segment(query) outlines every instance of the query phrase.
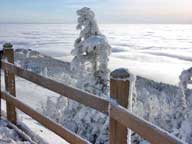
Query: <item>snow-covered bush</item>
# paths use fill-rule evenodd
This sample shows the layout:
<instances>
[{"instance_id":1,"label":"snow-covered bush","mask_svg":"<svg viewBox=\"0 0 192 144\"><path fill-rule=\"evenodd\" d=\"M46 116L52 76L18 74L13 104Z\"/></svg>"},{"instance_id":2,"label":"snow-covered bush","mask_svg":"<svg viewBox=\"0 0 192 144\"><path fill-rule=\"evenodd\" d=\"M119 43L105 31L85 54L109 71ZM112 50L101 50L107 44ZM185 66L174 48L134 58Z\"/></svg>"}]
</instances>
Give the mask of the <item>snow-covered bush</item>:
<instances>
[{"instance_id":1,"label":"snow-covered bush","mask_svg":"<svg viewBox=\"0 0 192 144\"><path fill-rule=\"evenodd\" d=\"M133 106L133 113L151 122L156 125L173 134L184 141L185 141L190 144L192 144L192 123L191 125L192 117L192 90L188 89L186 91L186 97L187 105L185 109L184 110L181 104L181 97L180 88L176 86L168 85L169 84L159 83L155 82L148 79L137 77L136 86L137 93L136 102ZM132 136L132 140L134 140L139 144L138 138L134 139Z\"/></svg>"}]
</instances>

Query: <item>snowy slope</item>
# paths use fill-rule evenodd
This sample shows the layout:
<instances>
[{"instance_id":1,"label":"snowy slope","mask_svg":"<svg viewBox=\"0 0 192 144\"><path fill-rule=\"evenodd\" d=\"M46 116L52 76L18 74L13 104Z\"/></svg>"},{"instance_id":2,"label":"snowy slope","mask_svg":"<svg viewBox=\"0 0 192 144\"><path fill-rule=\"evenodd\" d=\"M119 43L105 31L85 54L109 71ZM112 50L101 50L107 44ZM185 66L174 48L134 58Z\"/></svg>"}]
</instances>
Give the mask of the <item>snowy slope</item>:
<instances>
[{"instance_id":1,"label":"snowy slope","mask_svg":"<svg viewBox=\"0 0 192 144\"><path fill-rule=\"evenodd\" d=\"M182 96L181 92L179 88L175 86L162 83L158 83L150 80L139 77L137 77L136 86L136 91L137 95L133 97L135 102L134 101L133 111L136 115L140 116L149 121L155 124L190 144L192 144L192 123L191 125L192 117L192 90L188 89L186 97L187 103L187 107L186 109L182 109L181 104L182 100Z\"/></svg>"},{"instance_id":2,"label":"snowy slope","mask_svg":"<svg viewBox=\"0 0 192 144\"><path fill-rule=\"evenodd\" d=\"M134 103L133 108L133 112L138 115L166 130L191 144L192 140L191 138L192 132L192 127L191 123L192 119L192 115L191 111L192 107L192 91L188 89L187 96L187 108L185 111L181 109L180 105L181 99L181 95L178 87L176 86L160 83L147 79L141 77L137 77L136 86L136 96L135 93L133 99ZM54 102L59 95L29 82L17 77L16 81L16 85L17 97L35 109L41 109L41 106L44 105L49 96ZM62 142L62 139L57 137L34 121L30 118L23 114L20 114L20 119L37 133L41 136L46 140L51 143L53 142L58 144ZM36 63L37 66L41 65L42 59ZM53 135L53 139L49 140L49 135ZM51 77L52 78L59 80L59 77ZM58 72L56 76L60 75ZM26 61L29 58L25 58ZM40 74L44 74L41 71ZM47 73L49 74L49 69ZM57 65L54 66L57 67ZM17 56L16 59L17 61Z\"/></svg>"}]
</instances>

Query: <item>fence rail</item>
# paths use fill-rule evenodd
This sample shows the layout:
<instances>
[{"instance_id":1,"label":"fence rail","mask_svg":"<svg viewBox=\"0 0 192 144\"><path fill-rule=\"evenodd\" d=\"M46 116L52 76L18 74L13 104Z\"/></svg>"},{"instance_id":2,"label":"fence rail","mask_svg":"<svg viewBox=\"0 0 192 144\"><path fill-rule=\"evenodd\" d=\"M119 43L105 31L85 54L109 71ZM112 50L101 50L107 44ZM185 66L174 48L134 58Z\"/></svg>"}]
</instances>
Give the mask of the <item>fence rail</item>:
<instances>
[{"instance_id":1,"label":"fence rail","mask_svg":"<svg viewBox=\"0 0 192 144\"><path fill-rule=\"evenodd\" d=\"M75 144L91 144L86 140L84 139L72 132L62 126L47 118L38 112L34 110L19 100L15 97L6 92L2 92L2 98L4 98L7 102L11 103L11 104L19 109L36 120L44 126L54 132L58 135L60 136L69 142Z\"/></svg>"},{"instance_id":2,"label":"fence rail","mask_svg":"<svg viewBox=\"0 0 192 144\"><path fill-rule=\"evenodd\" d=\"M33 72L25 70L19 67L17 67L13 64L2 61L2 67L4 70L9 71L20 77L32 82L38 85L57 93L76 101L85 105L93 108L103 113L108 113L108 107L109 103L107 100L94 95L86 92L84 92L76 88L73 88L66 85L42 76L38 75Z\"/></svg>"},{"instance_id":3,"label":"fence rail","mask_svg":"<svg viewBox=\"0 0 192 144\"><path fill-rule=\"evenodd\" d=\"M7 112L7 116L8 120L16 124L17 124L16 113L15 107L19 109L36 120L47 128L54 132L63 138L70 143L75 144L87 144L91 143L86 140L75 134L66 128L58 124L34 110L16 98L15 91L15 75L16 75L43 87L69 98L103 113L109 115L110 119L109 124L109 144L123 144L130 143L130 136L131 132L127 128L131 129L150 142L154 144L180 144L185 143L177 138L169 134L163 130L140 118L131 113L131 109L128 112L127 107L131 107L131 95L129 89L130 88L129 73L124 70L122 74L122 69L111 73L110 89L110 93L111 97L118 103L116 104L110 100L101 98L101 97L93 95L75 88L73 88L55 81L36 74L32 72L23 69L14 65L13 56L13 50L11 45L6 44L3 49L4 59L6 58L9 61L2 61L2 68L5 72L5 82L6 92L1 90L0 95L6 102L8 107Z\"/></svg>"},{"instance_id":4,"label":"fence rail","mask_svg":"<svg viewBox=\"0 0 192 144\"><path fill-rule=\"evenodd\" d=\"M183 144L183 142L182 141L177 139L176 137L171 135L167 132L161 129L147 121L136 116L124 108L118 105L111 105L110 108L110 116L114 119L116 120L123 125L137 133L143 138L147 140L153 144Z\"/></svg>"}]
</instances>

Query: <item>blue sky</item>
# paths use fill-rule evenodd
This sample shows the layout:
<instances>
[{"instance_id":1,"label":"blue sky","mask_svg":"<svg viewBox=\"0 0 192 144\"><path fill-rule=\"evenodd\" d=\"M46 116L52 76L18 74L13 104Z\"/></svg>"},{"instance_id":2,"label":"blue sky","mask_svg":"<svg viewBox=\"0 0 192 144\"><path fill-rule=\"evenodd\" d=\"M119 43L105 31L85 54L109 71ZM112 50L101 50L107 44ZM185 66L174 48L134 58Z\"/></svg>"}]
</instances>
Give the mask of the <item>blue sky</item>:
<instances>
[{"instance_id":1,"label":"blue sky","mask_svg":"<svg viewBox=\"0 0 192 144\"><path fill-rule=\"evenodd\" d=\"M0 0L0 23L76 23L76 16L75 11L80 8L86 6L90 7L95 11L97 18L100 23L192 23L192 0Z\"/></svg>"}]
</instances>

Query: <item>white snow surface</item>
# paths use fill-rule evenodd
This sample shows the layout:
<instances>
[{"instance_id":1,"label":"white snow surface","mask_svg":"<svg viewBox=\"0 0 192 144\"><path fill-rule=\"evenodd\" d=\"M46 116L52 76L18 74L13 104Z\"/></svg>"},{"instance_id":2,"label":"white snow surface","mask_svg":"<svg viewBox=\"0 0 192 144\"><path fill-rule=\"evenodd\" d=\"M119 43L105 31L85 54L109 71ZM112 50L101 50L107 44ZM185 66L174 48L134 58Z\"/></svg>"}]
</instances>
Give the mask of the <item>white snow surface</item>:
<instances>
[{"instance_id":1,"label":"white snow surface","mask_svg":"<svg viewBox=\"0 0 192 144\"><path fill-rule=\"evenodd\" d=\"M163 82L177 85L179 81L179 75L184 69L188 69L192 64L192 25L178 25L149 24L104 24L100 25L101 31L104 35L105 34L109 42L112 46L112 54L110 57L109 66L111 70L117 68L122 67L126 67L132 72L136 74L159 82ZM20 48L33 49L42 52L46 54L57 58L63 60L71 61L72 57L70 52L73 48L74 41L78 35L78 31L75 30L76 25L66 24L0 24L0 45L2 48L2 44L8 41L14 45L14 48Z\"/></svg>"},{"instance_id":2,"label":"white snow surface","mask_svg":"<svg viewBox=\"0 0 192 144\"><path fill-rule=\"evenodd\" d=\"M29 106L36 110L40 110L43 103L46 103L48 97L52 98L53 100L54 101L59 95L53 92L43 88L39 86L21 78L16 77L16 92L17 98ZM34 120L30 117L22 112L18 110L18 117L20 121L21 121L29 127L33 132L41 137L47 142L51 144L69 144L66 141L52 132L44 127L36 121ZM1 101L3 102L3 110L6 111L5 101ZM3 88L4 90L4 83L2 83ZM1 139L5 140L7 139L3 138ZM3 75L2 78L3 79L4 79ZM1 132L0 130L0 134L1 136ZM4 82L4 80L1 81ZM51 136L51 140L50 138Z\"/></svg>"},{"instance_id":3,"label":"white snow surface","mask_svg":"<svg viewBox=\"0 0 192 144\"><path fill-rule=\"evenodd\" d=\"M0 144L30 144L30 142L24 141L22 139L14 129L10 128L7 121L5 120L0 120Z\"/></svg>"}]
</instances>

